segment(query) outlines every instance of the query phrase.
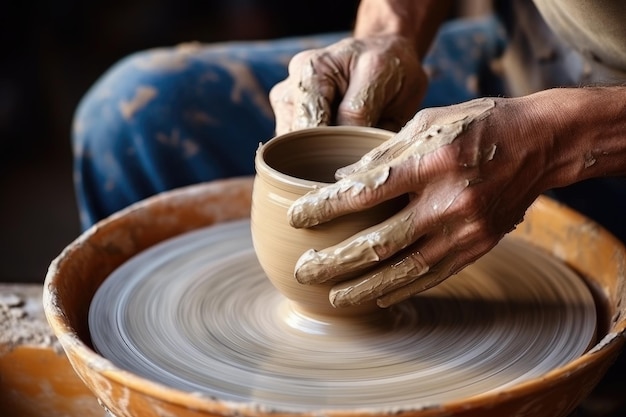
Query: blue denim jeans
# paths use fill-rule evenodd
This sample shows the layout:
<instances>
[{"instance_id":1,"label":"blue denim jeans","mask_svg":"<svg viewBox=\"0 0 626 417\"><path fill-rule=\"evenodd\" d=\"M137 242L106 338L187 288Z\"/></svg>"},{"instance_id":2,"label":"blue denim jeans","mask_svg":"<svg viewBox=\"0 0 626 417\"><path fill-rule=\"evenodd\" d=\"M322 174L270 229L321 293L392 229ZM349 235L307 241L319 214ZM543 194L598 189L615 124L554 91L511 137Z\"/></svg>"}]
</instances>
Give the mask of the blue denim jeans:
<instances>
[{"instance_id":1,"label":"blue denim jeans","mask_svg":"<svg viewBox=\"0 0 626 417\"><path fill-rule=\"evenodd\" d=\"M73 130L74 176L82 228L86 229L99 220L135 202L160 192L191 184L229 177L254 174L254 156L259 143L269 140L274 135L274 117L268 98L269 91L278 82L286 78L288 62L293 55L305 49L322 47L345 37L347 32L259 42L230 42L218 44L188 44L139 52L120 61L101 77L81 100L75 115ZM422 107L449 105L481 96L506 94L503 81L491 71L493 61L502 55L506 42L505 31L497 18L490 18L450 21L441 28L424 62L431 81ZM602 223L622 239L626 238L626 228L620 218L626 211L626 186L622 180L598 180L555 191L553 195Z\"/></svg>"}]
</instances>

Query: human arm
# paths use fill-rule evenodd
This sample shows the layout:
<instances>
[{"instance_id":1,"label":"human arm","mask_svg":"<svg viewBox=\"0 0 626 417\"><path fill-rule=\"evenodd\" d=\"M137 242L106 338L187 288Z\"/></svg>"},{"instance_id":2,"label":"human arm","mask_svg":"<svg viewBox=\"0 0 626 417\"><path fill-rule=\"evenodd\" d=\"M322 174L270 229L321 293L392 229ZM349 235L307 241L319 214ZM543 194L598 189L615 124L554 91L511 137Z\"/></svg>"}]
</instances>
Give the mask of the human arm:
<instances>
[{"instance_id":1,"label":"human arm","mask_svg":"<svg viewBox=\"0 0 626 417\"><path fill-rule=\"evenodd\" d=\"M484 255L521 221L526 210L541 192L594 177L626 175L626 87L598 87L594 88L553 89L518 98L479 99L453 106L427 109L420 112L394 137L368 154L355 164L340 171L341 181L302 197L290 208L290 222L296 227L308 227L347 213L361 210L402 194L408 194L411 200L404 209L385 222L356 235L333 247L304 253L296 266L295 277L302 283L324 282L350 271L364 271L361 277L334 285L329 297L334 306L344 306L374 299L384 308L440 283Z\"/></svg>"},{"instance_id":2,"label":"human arm","mask_svg":"<svg viewBox=\"0 0 626 417\"><path fill-rule=\"evenodd\" d=\"M353 36L325 48L304 51L296 55L289 63L289 76L270 91L270 99L276 118L276 134L302 128L332 124L377 126L396 131L415 114L426 90L427 78L421 63L439 26L447 14L450 1L422 0L363 0L359 5Z\"/></svg>"},{"instance_id":3,"label":"human arm","mask_svg":"<svg viewBox=\"0 0 626 417\"><path fill-rule=\"evenodd\" d=\"M420 61L424 58L440 25L445 19L450 9L451 1L431 0L416 1L406 0L362 0L359 5L353 36L357 39L387 35L398 36L404 38L413 46Z\"/></svg>"}]
</instances>

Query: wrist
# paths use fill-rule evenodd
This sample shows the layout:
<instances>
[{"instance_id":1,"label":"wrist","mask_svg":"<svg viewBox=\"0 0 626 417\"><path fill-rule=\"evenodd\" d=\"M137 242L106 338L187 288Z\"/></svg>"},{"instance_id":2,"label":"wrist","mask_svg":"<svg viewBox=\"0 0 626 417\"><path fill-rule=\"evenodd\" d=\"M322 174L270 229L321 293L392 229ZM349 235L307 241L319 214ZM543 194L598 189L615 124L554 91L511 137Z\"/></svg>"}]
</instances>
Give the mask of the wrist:
<instances>
[{"instance_id":1,"label":"wrist","mask_svg":"<svg viewBox=\"0 0 626 417\"><path fill-rule=\"evenodd\" d=\"M543 150L546 156L544 172L545 176L544 190L566 186L587 179L597 177L626 175L626 108L626 87L590 87L588 88L557 88L547 90L522 98L522 103L526 100L530 111L531 123L534 127L531 135L541 138Z\"/></svg>"},{"instance_id":2,"label":"wrist","mask_svg":"<svg viewBox=\"0 0 626 417\"><path fill-rule=\"evenodd\" d=\"M354 33L355 38L388 35L398 36L405 38L413 45L420 59L425 56L440 25L447 16L451 2L447 0L425 0L421 1L409 0L362 0L358 9Z\"/></svg>"}]
</instances>

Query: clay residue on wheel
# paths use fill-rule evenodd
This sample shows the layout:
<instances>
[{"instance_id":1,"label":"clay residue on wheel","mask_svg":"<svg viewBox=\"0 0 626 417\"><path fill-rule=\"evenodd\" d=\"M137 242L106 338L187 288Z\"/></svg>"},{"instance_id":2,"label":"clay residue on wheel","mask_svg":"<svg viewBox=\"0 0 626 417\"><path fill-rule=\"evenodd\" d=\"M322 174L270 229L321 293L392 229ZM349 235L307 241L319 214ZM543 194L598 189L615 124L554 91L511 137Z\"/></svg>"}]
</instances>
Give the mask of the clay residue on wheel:
<instances>
[{"instance_id":1,"label":"clay residue on wheel","mask_svg":"<svg viewBox=\"0 0 626 417\"><path fill-rule=\"evenodd\" d=\"M25 345L43 347L50 347L61 353L61 347L48 324L43 313L42 296L42 286L36 285L0 284L0 355L16 347Z\"/></svg>"}]
</instances>

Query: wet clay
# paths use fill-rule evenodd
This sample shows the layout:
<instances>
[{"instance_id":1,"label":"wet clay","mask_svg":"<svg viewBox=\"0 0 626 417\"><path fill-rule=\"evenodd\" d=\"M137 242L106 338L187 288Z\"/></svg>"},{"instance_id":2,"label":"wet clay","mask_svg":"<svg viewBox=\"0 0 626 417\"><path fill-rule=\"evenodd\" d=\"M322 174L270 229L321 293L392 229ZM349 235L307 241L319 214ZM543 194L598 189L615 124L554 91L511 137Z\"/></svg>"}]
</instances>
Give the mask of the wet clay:
<instances>
[{"instance_id":1,"label":"wet clay","mask_svg":"<svg viewBox=\"0 0 626 417\"><path fill-rule=\"evenodd\" d=\"M43 288L41 284L16 284L0 283L0 415L5 416L34 417L59 417L63 416L102 417L103 411L96 398L77 376L64 353L57 338L48 324L44 315L42 300Z\"/></svg>"},{"instance_id":2,"label":"wet clay","mask_svg":"<svg viewBox=\"0 0 626 417\"><path fill-rule=\"evenodd\" d=\"M324 91L329 82L339 86L343 85L347 81L337 72L330 76L338 79L320 81L320 70L314 66L317 59L310 59L301 65L298 81L298 93L294 95L294 102L295 116L292 126L293 130L329 125L334 122L339 125L348 124L341 120L331 120L332 115L331 106L334 104L329 102L328 93ZM382 93L394 94L398 92L403 86L405 68L403 68L397 56L388 56L387 59L381 59L376 63L380 66L377 70L379 77L375 80L368 80L364 87L353 95L345 97L342 106L353 114L361 114L366 117L361 123L366 126L372 126L375 122L367 111L363 113L363 109L378 108L383 100ZM344 56L347 61L356 61L367 47L361 39L348 38L325 49L333 49L333 53ZM380 78L380 74L388 75ZM322 50L321 54L329 53Z\"/></svg>"},{"instance_id":3,"label":"wet clay","mask_svg":"<svg viewBox=\"0 0 626 417\"><path fill-rule=\"evenodd\" d=\"M88 317L94 347L117 366L167 386L228 401L258 404L273 411L298 412L326 409L372 408L376 410L429 406L489 392L539 376L582 355L595 340L595 304L587 287L572 271L540 251L519 240L507 239L484 259L426 294L372 317L315 318L301 313L269 283L255 256L251 241L249 220L241 220L190 232L148 249L117 269L102 285L93 299Z\"/></svg>"},{"instance_id":4,"label":"wet clay","mask_svg":"<svg viewBox=\"0 0 626 417\"><path fill-rule=\"evenodd\" d=\"M297 281L295 274L297 261L308 249L318 250L332 246L369 227L384 221L402 208L407 203L404 198L395 199L365 211L340 217L325 224L306 229L296 229L288 223L288 211L293 202L312 190L334 183L337 169L353 163L372 149L388 140L393 133L373 128L322 127L294 132L274 138L258 149L255 162L257 171L254 183L251 214L253 244L257 257L267 276L280 292L293 301L304 314L339 316L351 316L380 311L375 302L365 303L356 307L337 309L330 304L329 295L331 284L306 285ZM351 276L339 276L344 279Z\"/></svg>"},{"instance_id":5,"label":"wet clay","mask_svg":"<svg viewBox=\"0 0 626 417\"><path fill-rule=\"evenodd\" d=\"M34 286L0 284L0 354L19 346L32 346L53 348L57 352L61 352L61 346L45 319L41 297L41 288Z\"/></svg>"},{"instance_id":6,"label":"wet clay","mask_svg":"<svg viewBox=\"0 0 626 417\"><path fill-rule=\"evenodd\" d=\"M420 130L408 127L367 154L357 162L339 170L338 174L342 179L329 186L311 191L296 201L288 210L290 224L296 227L309 227L317 225L332 212L331 200L335 203L348 196L351 200L364 191L371 192L387 182L391 169L412 159L419 159L453 142L470 124L487 116L496 105L492 99L478 99L462 104L461 112L439 117L438 122ZM311 247L298 260L295 271L296 278L300 283L325 282L335 276L339 265L353 271L360 271L362 276L366 276L365 270L375 268L379 261L391 255L385 252L389 247L403 249L412 241L415 210L408 208L391 214L378 225L359 232L357 236L320 250ZM337 307L343 307L366 297L370 299L380 297L413 282L418 277L422 278L412 286L423 290L442 282L441 274L424 275L431 270L425 262L414 261L415 257L408 257L400 261L394 261L393 267L383 266L372 272L371 279L358 279L353 282L345 281L330 294L331 303ZM381 306L386 306L407 297L411 293L402 290L378 301ZM482 151L476 156L490 161L497 150L494 145ZM472 183L470 179L459 185L460 191ZM456 195L446 196L448 206L455 199ZM417 118L409 123L420 123L421 119ZM447 263L453 263L454 259L448 259ZM419 252L416 256L419 261Z\"/></svg>"},{"instance_id":7,"label":"wet clay","mask_svg":"<svg viewBox=\"0 0 626 417\"><path fill-rule=\"evenodd\" d=\"M389 175L390 164L393 160L397 165L405 160L424 157L442 147L451 144L472 122L484 118L495 105L494 99L478 99L463 104L462 118L456 113L450 115L449 120L441 119L439 124L432 125L414 137L412 129L404 129L384 144L365 155L353 164L338 169L337 176L342 179L322 189L312 190L297 201L289 211L289 221L295 227L309 227L319 224L321 219L326 218L330 208L323 203L331 197L341 199L342 195L349 194L353 196L357 195L365 189L375 189L386 182ZM494 147L483 150L491 159L496 150Z\"/></svg>"},{"instance_id":8,"label":"wet clay","mask_svg":"<svg viewBox=\"0 0 626 417\"><path fill-rule=\"evenodd\" d=\"M492 355L511 343L532 343L521 357L505 353L503 370L526 364L526 354L536 353L535 346L559 355L562 347L545 347L546 340L559 341L564 327L542 333L528 324L537 320L516 321L530 313L555 316L568 301L551 298L539 300L553 281L543 274L544 264L517 247L511 248L516 262L505 262L501 286L484 283L473 289L465 287L476 281L476 276L453 283L462 293L437 293L452 284L447 282L415 298L415 315L387 316L383 326L343 326L300 314L276 291L261 271L258 279L265 287L256 286L247 259L255 254L250 242L227 243L216 260L205 257L213 251L210 244L191 257L209 262L197 272L167 268L176 275L164 280L159 271L155 287L117 290L113 301L135 308L141 307L134 296L147 292L175 293L183 298L169 302L142 297L155 325L133 322L139 333L131 337L135 343L158 326L163 336L158 343L176 344L182 333L194 333L191 351L170 347L158 355L161 361L172 363L170 375L184 384L188 377L176 378L177 362L195 364L195 372L213 376L211 365L197 362L200 354L215 355L206 340L223 341L229 359L239 362L237 369L249 376L244 396L255 398L258 391L283 404L274 408L262 401L233 402L199 391L179 390L118 366L93 350L86 317L95 292L128 260L140 256L145 250L189 231L250 217L252 178L239 178L197 185L155 196L103 221L72 243L51 265L44 287L44 306L49 322L80 377L114 415L124 417L172 415L190 417L228 415L276 417L275 408L286 409L293 400L281 393L299 390L298 402L326 392L329 401L316 400L313 411L289 415L342 417L404 415L415 417L499 417L507 415L532 415L536 417L565 417L588 395L615 360L626 339L625 247L596 224L542 196L528 210L525 220L506 239L518 240L562 267L565 263L580 274L599 298L598 340L602 341L582 355L546 373L498 389L435 404L427 404L418 383L412 391L415 401L404 398L404 404L387 407L362 403L333 412L331 402L339 399L368 400L368 395L360 396L372 381L361 371L363 379L347 377L346 369L371 367L362 351L374 349L377 358L407 358L397 370L408 364L433 368L422 379L422 385L440 373L454 375L454 366L469 370L490 366ZM289 366L298 376L318 372L324 382L303 377L271 380L278 383L277 392L263 388L268 376L284 375ZM510 284L524 284L535 273L541 277L530 279L533 288L522 291L511 287L513 299L496 304ZM398 383L406 398L411 387L408 371L384 380ZM295 360L298 350L285 343L300 333L313 340L299 345L304 361ZM436 349L431 328L448 335ZM408 357L393 353L398 345L406 345ZM150 370L154 364L137 359L135 366ZM130 314L119 314L116 319L135 320L136 309ZM278 315L280 332L267 326ZM515 332L498 338L500 328ZM324 352L320 340L327 338L331 341ZM428 333L411 340L411 331ZM538 318L549 329L555 322ZM109 308L122 312L127 310L112 303ZM217 239L216 250L229 240ZM461 272L466 273L481 265L477 263ZM404 329L405 339L392 329ZM191 260L179 259L181 266L188 265ZM567 344L577 336L562 337ZM235 272L236 279L227 279L231 270ZM489 342L494 349L479 349ZM171 265L169 257L156 257ZM404 316L407 320L386 320ZM229 238L238 235L228 230ZM563 294L557 285L553 291ZM431 355L423 350L432 347ZM209 277L215 271L220 277Z\"/></svg>"}]
</instances>

